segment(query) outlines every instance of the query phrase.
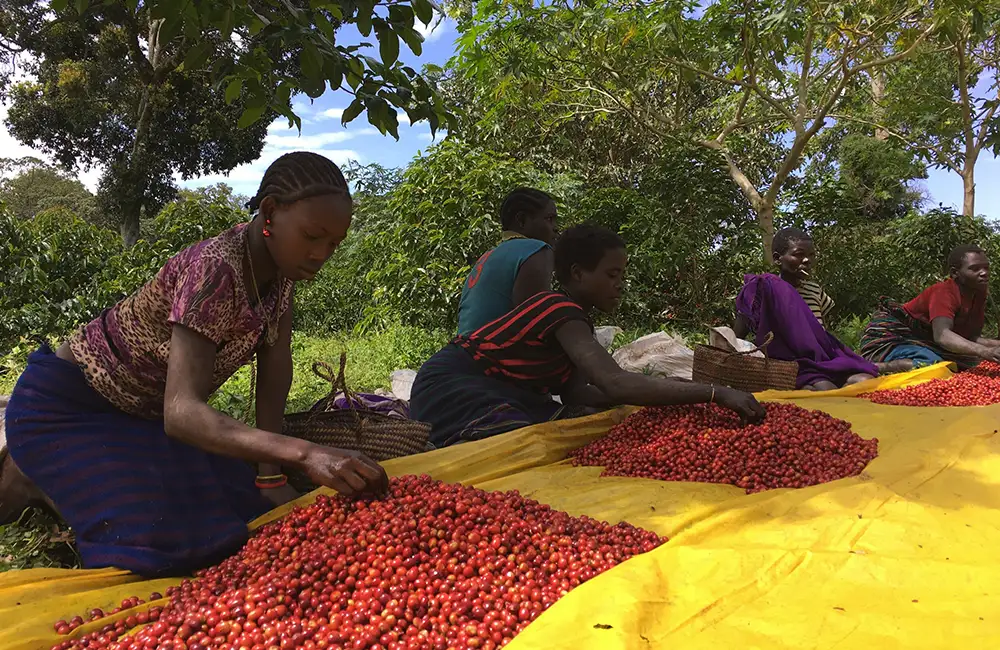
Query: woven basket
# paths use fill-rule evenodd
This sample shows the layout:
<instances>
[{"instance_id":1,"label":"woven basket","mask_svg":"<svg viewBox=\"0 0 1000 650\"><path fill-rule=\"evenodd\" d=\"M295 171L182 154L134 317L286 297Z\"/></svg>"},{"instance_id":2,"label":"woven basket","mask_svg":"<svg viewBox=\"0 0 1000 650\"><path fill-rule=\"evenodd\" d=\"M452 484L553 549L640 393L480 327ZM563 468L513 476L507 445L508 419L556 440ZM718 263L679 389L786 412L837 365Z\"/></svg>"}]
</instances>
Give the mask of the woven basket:
<instances>
[{"instance_id":1,"label":"woven basket","mask_svg":"<svg viewBox=\"0 0 1000 650\"><path fill-rule=\"evenodd\" d=\"M309 411L290 414L284 418L283 434L321 445L358 451L377 461L382 461L427 451L430 431L430 425L412 420L393 417L362 407L353 392L347 388L345 377L346 353L341 353L339 373L335 376L331 367L325 362L313 363L313 372L319 377L331 383L331 390L328 396L315 404ZM294 472L289 474L289 482L300 491L314 489L314 485L302 474ZM351 408L334 409L333 404L339 392L343 392Z\"/></svg>"},{"instance_id":2,"label":"woven basket","mask_svg":"<svg viewBox=\"0 0 1000 650\"><path fill-rule=\"evenodd\" d=\"M716 384L751 393L767 390L795 390L798 371L798 363L773 359L767 356L767 347L773 339L773 333L768 333L766 340L753 350L745 352L734 352L706 345L698 345L695 350L692 378L698 383ZM765 354L764 358L748 356L759 350Z\"/></svg>"}]
</instances>

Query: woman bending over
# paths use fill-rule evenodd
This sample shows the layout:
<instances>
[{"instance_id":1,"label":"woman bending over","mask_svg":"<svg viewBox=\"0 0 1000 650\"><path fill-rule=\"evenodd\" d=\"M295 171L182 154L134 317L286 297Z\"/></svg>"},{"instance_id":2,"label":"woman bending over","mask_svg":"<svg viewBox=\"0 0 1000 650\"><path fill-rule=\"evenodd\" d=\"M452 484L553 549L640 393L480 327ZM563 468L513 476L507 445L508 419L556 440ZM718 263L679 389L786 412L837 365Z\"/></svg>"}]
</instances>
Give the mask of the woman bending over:
<instances>
[{"instance_id":1,"label":"woman bending over","mask_svg":"<svg viewBox=\"0 0 1000 650\"><path fill-rule=\"evenodd\" d=\"M607 229L582 224L566 231L556 242L554 254L555 272L564 292L543 291L529 298L512 310L467 335L458 336L421 367L411 393L411 416L432 425L431 440L438 447L482 438L557 418L565 408L551 397L557 393L566 405L606 408L618 404L649 405L689 404L714 402L732 410L748 421L760 421L765 411L751 395L720 386L714 386L660 379L622 370L607 351L595 340L590 316L594 309L610 314L620 302L626 263L625 245L620 237Z\"/></svg>"},{"instance_id":2,"label":"woman bending over","mask_svg":"<svg viewBox=\"0 0 1000 650\"><path fill-rule=\"evenodd\" d=\"M384 491L388 482L382 468L355 452L326 448L279 434L292 377L291 334L293 283L314 277L348 232L353 207L345 179L335 164L317 154L298 152L282 156L268 168L250 208L257 212L253 220L188 248L169 260L149 283L80 329L54 352L46 346L33 353L12 394L7 411L7 435L11 457L74 529L83 562L87 568L114 566L145 575L182 574L218 561L237 550L247 540L247 522L295 494L285 485L279 466L302 469L314 482L348 494ZM259 366L256 394L256 429L210 408L209 396L256 354ZM257 479L250 463L262 464Z\"/></svg>"}]
</instances>

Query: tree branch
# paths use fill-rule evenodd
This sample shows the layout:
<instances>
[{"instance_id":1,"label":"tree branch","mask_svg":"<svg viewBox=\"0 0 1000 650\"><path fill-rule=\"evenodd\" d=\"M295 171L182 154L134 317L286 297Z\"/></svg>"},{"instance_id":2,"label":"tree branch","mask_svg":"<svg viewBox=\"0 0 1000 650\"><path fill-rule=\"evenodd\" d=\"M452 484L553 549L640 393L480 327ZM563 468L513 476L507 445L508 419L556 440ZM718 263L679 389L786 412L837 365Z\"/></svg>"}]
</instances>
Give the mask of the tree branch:
<instances>
[{"instance_id":1,"label":"tree branch","mask_svg":"<svg viewBox=\"0 0 1000 650\"><path fill-rule=\"evenodd\" d=\"M947 167L957 173L961 173L961 169L943 149L930 143L924 142L920 142L894 130L881 123L871 121L845 114L831 113L827 116L833 119L848 121L885 130L887 134L914 148L929 151L936 154L941 165Z\"/></svg>"},{"instance_id":2,"label":"tree branch","mask_svg":"<svg viewBox=\"0 0 1000 650\"><path fill-rule=\"evenodd\" d=\"M804 52L801 72L798 87L798 99L795 119L793 124L795 132L800 135L803 130L807 106L808 89L809 85L808 81L811 64L812 52L812 46L814 35L814 27L811 22L807 29L803 46Z\"/></svg>"},{"instance_id":3,"label":"tree branch","mask_svg":"<svg viewBox=\"0 0 1000 650\"><path fill-rule=\"evenodd\" d=\"M715 139L720 144L724 143L725 138L741 125L743 112L753 91L751 87L747 86L744 91L733 118L723 129Z\"/></svg>"},{"instance_id":4,"label":"tree branch","mask_svg":"<svg viewBox=\"0 0 1000 650\"><path fill-rule=\"evenodd\" d=\"M123 22L128 39L128 46L130 58L137 69L138 76L143 83L149 83L152 79L153 73L153 69L149 60L142 51L140 43L139 28L134 15L127 11L123 11L124 15Z\"/></svg>"},{"instance_id":5,"label":"tree branch","mask_svg":"<svg viewBox=\"0 0 1000 650\"><path fill-rule=\"evenodd\" d=\"M914 39L913 43L903 51L893 55L862 64L851 70L851 76L876 67L882 67L898 61L904 60L913 54L919 45L936 32L939 26L938 21L934 21L931 25Z\"/></svg>"},{"instance_id":6,"label":"tree branch","mask_svg":"<svg viewBox=\"0 0 1000 650\"><path fill-rule=\"evenodd\" d=\"M967 169L970 164L974 165L978 152L975 148L975 137L973 129L970 98L968 91L968 63L966 57L965 46L966 40L960 35L955 44L955 50L958 62L958 85L962 118L962 129L965 140L965 160L964 165Z\"/></svg>"},{"instance_id":7,"label":"tree branch","mask_svg":"<svg viewBox=\"0 0 1000 650\"><path fill-rule=\"evenodd\" d=\"M744 195L758 213L763 205L763 199L757 189L747 176L742 171L732 158L727 149L714 140L704 140L700 143L706 147L720 153L726 163L730 175L735 184L738 186Z\"/></svg>"},{"instance_id":8,"label":"tree branch","mask_svg":"<svg viewBox=\"0 0 1000 650\"><path fill-rule=\"evenodd\" d=\"M671 57L662 57L662 60L670 64L690 71L707 78L733 87L742 88L748 86L764 101L783 114L790 122L794 122L794 115L773 96L763 91L755 81L747 81L746 78L739 80L728 79L697 67L689 63L675 59Z\"/></svg>"}]
</instances>

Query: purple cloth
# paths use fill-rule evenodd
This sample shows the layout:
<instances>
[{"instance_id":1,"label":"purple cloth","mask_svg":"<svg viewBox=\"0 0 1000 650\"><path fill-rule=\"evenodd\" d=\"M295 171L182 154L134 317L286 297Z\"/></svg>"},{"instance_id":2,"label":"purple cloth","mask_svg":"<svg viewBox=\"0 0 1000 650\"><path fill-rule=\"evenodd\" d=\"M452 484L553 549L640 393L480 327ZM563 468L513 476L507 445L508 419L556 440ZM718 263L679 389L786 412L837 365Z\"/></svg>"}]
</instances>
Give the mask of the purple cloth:
<instances>
[{"instance_id":1,"label":"purple cloth","mask_svg":"<svg viewBox=\"0 0 1000 650\"><path fill-rule=\"evenodd\" d=\"M799 365L796 387L803 388L825 379L841 387L854 374L865 373L875 376L879 373L875 365L856 354L823 328L801 296L791 284L772 274L755 275L745 275L745 284L736 301L737 312L749 321L759 341L763 341L770 331L775 337L767 348L768 356L779 360L796 361Z\"/></svg>"},{"instance_id":2,"label":"purple cloth","mask_svg":"<svg viewBox=\"0 0 1000 650\"><path fill-rule=\"evenodd\" d=\"M352 408L377 412L392 417L403 419L409 419L409 407L405 401L373 394L354 393L353 405L342 392L338 392L333 401L332 406L326 403L326 397L313 408L320 407L330 409L347 409Z\"/></svg>"}]
</instances>

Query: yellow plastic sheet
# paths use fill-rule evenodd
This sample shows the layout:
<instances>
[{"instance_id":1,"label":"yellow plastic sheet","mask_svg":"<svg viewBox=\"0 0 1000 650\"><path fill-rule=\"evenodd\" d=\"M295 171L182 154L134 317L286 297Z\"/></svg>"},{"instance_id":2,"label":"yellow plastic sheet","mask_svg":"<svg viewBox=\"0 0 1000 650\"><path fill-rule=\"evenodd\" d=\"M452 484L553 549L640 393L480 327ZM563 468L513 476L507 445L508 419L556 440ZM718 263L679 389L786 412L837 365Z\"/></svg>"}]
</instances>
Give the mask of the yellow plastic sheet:
<instances>
[{"instance_id":1,"label":"yellow plastic sheet","mask_svg":"<svg viewBox=\"0 0 1000 650\"><path fill-rule=\"evenodd\" d=\"M386 463L391 474L427 473L445 481L459 481L488 489L511 489L574 514L585 514L612 522L624 520L672 538L656 551L634 558L568 594L517 637L509 648L629 649L634 648L908 648L992 648L1000 646L1000 447L1000 407L924 409L876 405L849 395L951 376L948 367L942 365L829 393L767 393L763 399L790 399L850 421L859 435L880 439L880 454L860 476L801 490L777 490L751 495L731 486L599 477L600 468L574 468L564 461L567 452L602 435L628 412L624 409L584 419L529 428L492 439ZM57 641L51 622L97 607L108 607L126 597L164 590L172 581L144 582L122 571L41 571L15 572L0 576L0 650L47 648ZM281 515L287 507L264 516L256 525Z\"/></svg>"}]
</instances>

